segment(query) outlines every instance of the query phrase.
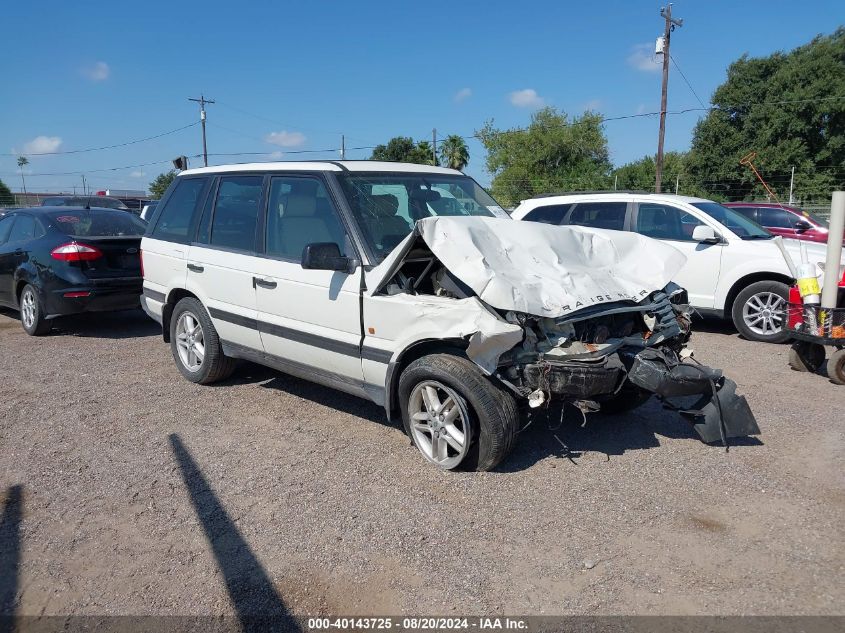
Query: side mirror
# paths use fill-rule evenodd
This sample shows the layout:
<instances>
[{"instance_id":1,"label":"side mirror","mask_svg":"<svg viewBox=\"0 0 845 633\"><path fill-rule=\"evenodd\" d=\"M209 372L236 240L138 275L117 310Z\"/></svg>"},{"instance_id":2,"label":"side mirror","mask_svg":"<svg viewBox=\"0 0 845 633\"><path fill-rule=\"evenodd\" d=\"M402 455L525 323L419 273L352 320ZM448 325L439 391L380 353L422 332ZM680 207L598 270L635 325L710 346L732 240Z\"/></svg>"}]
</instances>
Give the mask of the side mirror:
<instances>
[{"instance_id":1,"label":"side mirror","mask_svg":"<svg viewBox=\"0 0 845 633\"><path fill-rule=\"evenodd\" d=\"M335 243L325 243L314 243L306 245L303 250L301 265L303 269L342 271L349 271L350 259L341 255L339 246Z\"/></svg>"},{"instance_id":2,"label":"side mirror","mask_svg":"<svg viewBox=\"0 0 845 633\"><path fill-rule=\"evenodd\" d=\"M795 230L799 232L804 232L813 228L811 224L805 220L797 220L794 224Z\"/></svg>"},{"instance_id":3,"label":"side mirror","mask_svg":"<svg viewBox=\"0 0 845 633\"><path fill-rule=\"evenodd\" d=\"M715 244L719 243L721 239L712 227L704 225L699 225L694 228L692 235L692 240L701 243Z\"/></svg>"}]
</instances>

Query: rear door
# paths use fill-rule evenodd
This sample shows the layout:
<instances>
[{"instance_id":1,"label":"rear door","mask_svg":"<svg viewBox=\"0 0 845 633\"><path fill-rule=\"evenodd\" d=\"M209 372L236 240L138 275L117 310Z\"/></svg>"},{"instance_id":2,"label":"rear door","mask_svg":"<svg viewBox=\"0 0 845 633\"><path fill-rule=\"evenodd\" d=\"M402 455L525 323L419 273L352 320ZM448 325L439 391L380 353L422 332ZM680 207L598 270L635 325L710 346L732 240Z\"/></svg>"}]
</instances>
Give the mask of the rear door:
<instances>
[{"instance_id":1,"label":"rear door","mask_svg":"<svg viewBox=\"0 0 845 633\"><path fill-rule=\"evenodd\" d=\"M723 244L709 244L696 242L691 238L695 226L706 225L697 215L686 210L666 203L647 201L640 201L635 204L632 226L633 230L641 234L667 243L681 250L687 257L687 262L672 281L676 283L687 290L692 305L701 308L715 308L715 292L720 273Z\"/></svg>"},{"instance_id":2,"label":"rear door","mask_svg":"<svg viewBox=\"0 0 845 633\"><path fill-rule=\"evenodd\" d=\"M189 246L195 235L201 209L207 193L210 177L178 177L175 183L158 206L142 243L144 274L143 292L147 308L160 317L167 293L174 288L184 288L187 275L186 263Z\"/></svg>"},{"instance_id":3,"label":"rear door","mask_svg":"<svg viewBox=\"0 0 845 633\"><path fill-rule=\"evenodd\" d=\"M580 202L572 206L565 218L564 222L568 225L583 226L621 231L626 229L629 203L622 201L596 201L594 202Z\"/></svg>"},{"instance_id":4,"label":"rear door","mask_svg":"<svg viewBox=\"0 0 845 633\"><path fill-rule=\"evenodd\" d=\"M325 242L337 243L343 255L358 258L336 205L322 177L290 174L274 176L270 179L265 234L264 257L258 261L256 285L259 328L266 353L323 375L333 382L344 382L347 390L355 391L363 381L360 348L362 334L360 304L361 271L305 270L301 265L303 249L307 244Z\"/></svg>"},{"instance_id":5,"label":"rear door","mask_svg":"<svg viewBox=\"0 0 845 633\"><path fill-rule=\"evenodd\" d=\"M14 271L15 267L14 256L14 248L8 249L8 238L15 220L16 215L8 215L0 219L0 302L10 305L14 303Z\"/></svg>"},{"instance_id":6,"label":"rear door","mask_svg":"<svg viewBox=\"0 0 845 633\"><path fill-rule=\"evenodd\" d=\"M196 241L191 245L187 265L187 289L197 295L206 307L222 340L227 343L260 352L262 344L257 325L255 277L257 265L256 246L263 200L264 175L222 175L215 179L198 231Z\"/></svg>"}]
</instances>

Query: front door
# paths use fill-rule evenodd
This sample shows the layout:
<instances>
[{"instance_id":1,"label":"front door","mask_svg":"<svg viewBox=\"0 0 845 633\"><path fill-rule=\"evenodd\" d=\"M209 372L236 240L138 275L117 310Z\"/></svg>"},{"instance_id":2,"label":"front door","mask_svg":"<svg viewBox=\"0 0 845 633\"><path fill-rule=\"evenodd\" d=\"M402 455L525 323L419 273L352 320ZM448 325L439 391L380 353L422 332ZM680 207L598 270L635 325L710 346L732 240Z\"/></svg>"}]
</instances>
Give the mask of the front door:
<instances>
[{"instance_id":1,"label":"front door","mask_svg":"<svg viewBox=\"0 0 845 633\"><path fill-rule=\"evenodd\" d=\"M672 281L676 283L687 290L691 305L706 309L715 308L715 292L720 270L723 244L711 244L695 242L691 237L696 226L705 224L694 215L680 208L665 203L649 202L640 202L636 205L632 228L639 233L665 242L677 248L687 256L687 262Z\"/></svg>"},{"instance_id":2,"label":"front door","mask_svg":"<svg viewBox=\"0 0 845 633\"><path fill-rule=\"evenodd\" d=\"M340 217L323 181L318 176L280 175L270 179L265 227L264 256L256 264L256 291L259 329L266 354L321 375L330 381L343 383L349 392L360 388L363 378L360 352L361 332L360 299L361 268L357 267L354 271L304 270L301 263L304 246L313 243L336 243L345 256L356 257Z\"/></svg>"}]
</instances>

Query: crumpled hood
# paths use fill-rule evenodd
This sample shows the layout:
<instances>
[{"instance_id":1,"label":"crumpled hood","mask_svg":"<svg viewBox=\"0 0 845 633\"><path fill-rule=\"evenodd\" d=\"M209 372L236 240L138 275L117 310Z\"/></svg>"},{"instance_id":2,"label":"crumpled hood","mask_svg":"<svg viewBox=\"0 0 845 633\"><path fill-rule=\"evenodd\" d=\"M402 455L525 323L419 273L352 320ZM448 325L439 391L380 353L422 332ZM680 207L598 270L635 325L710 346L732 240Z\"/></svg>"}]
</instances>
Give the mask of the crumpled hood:
<instances>
[{"instance_id":1,"label":"crumpled hood","mask_svg":"<svg viewBox=\"0 0 845 633\"><path fill-rule=\"evenodd\" d=\"M413 232L394 249L382 263L366 274L368 294L376 293L390 280L417 239L421 238L430 250L451 273L475 292L482 301L499 310L511 310L539 316L557 318L593 305L622 300L641 301L654 291L665 287L685 263L687 257L674 247L635 233L570 226L557 226L499 218L440 216L418 220Z\"/></svg>"}]
</instances>

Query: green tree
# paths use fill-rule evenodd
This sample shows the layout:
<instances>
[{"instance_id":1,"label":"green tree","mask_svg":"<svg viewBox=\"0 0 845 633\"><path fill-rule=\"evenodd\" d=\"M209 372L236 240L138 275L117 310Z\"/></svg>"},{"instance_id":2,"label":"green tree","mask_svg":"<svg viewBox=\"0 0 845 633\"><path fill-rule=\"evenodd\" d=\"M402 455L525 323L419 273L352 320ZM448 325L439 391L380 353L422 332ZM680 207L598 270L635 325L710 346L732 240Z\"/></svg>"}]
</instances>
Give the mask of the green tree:
<instances>
[{"instance_id":1,"label":"green tree","mask_svg":"<svg viewBox=\"0 0 845 633\"><path fill-rule=\"evenodd\" d=\"M630 162L615 169L612 175L618 189L653 191L655 182L656 170L655 156L646 156L638 160ZM663 181L663 190L674 194L676 182L680 181L679 193L686 194L690 193L692 185L688 182L685 167L686 153L676 152L669 152L664 154Z\"/></svg>"},{"instance_id":2,"label":"green tree","mask_svg":"<svg viewBox=\"0 0 845 633\"><path fill-rule=\"evenodd\" d=\"M14 196L11 191L9 187L0 179L0 206L9 206L13 205L15 201Z\"/></svg>"},{"instance_id":3,"label":"green tree","mask_svg":"<svg viewBox=\"0 0 845 633\"><path fill-rule=\"evenodd\" d=\"M529 126L523 129L497 130L490 121L476 133L487 150L486 168L492 176L492 193L504 205L513 205L524 199L538 194L556 191L603 188L608 186L611 167L609 160L607 142L601 123L601 114L587 112L570 120L567 114L549 106L533 113Z\"/></svg>"},{"instance_id":4,"label":"green tree","mask_svg":"<svg viewBox=\"0 0 845 633\"><path fill-rule=\"evenodd\" d=\"M373 151L371 159L375 160L397 162L407 162L421 164L432 164L433 160L433 152L431 144L426 141L421 141L415 144L412 138L408 137L394 137L388 141L387 145L381 144L376 146Z\"/></svg>"},{"instance_id":5,"label":"green tree","mask_svg":"<svg viewBox=\"0 0 845 633\"><path fill-rule=\"evenodd\" d=\"M760 58L741 57L728 68L727 79L714 93L712 101L716 108L696 125L687 169L701 189L730 200L749 199L765 195L750 168L738 164L741 158L751 152L757 152L754 164L782 200L788 197L791 167L795 167L796 197L801 200L829 199L830 191L845 185L845 88L845 28L840 27L832 35L815 37L811 42L787 53L779 52Z\"/></svg>"},{"instance_id":6,"label":"green tree","mask_svg":"<svg viewBox=\"0 0 845 633\"><path fill-rule=\"evenodd\" d=\"M29 164L29 160L24 156L19 156L17 159L17 164L19 168L22 181L22 189L24 194L26 194L25 180L24 173L24 167Z\"/></svg>"},{"instance_id":7,"label":"green tree","mask_svg":"<svg viewBox=\"0 0 845 633\"><path fill-rule=\"evenodd\" d=\"M158 175L149 185L149 190L152 198L157 199L161 198L176 176L177 175L175 170L172 170Z\"/></svg>"},{"instance_id":8,"label":"green tree","mask_svg":"<svg viewBox=\"0 0 845 633\"><path fill-rule=\"evenodd\" d=\"M458 170L463 170L469 161L469 152L466 144L463 138L458 135L448 135L442 142L440 146L439 153L440 164L447 167Z\"/></svg>"}]
</instances>

